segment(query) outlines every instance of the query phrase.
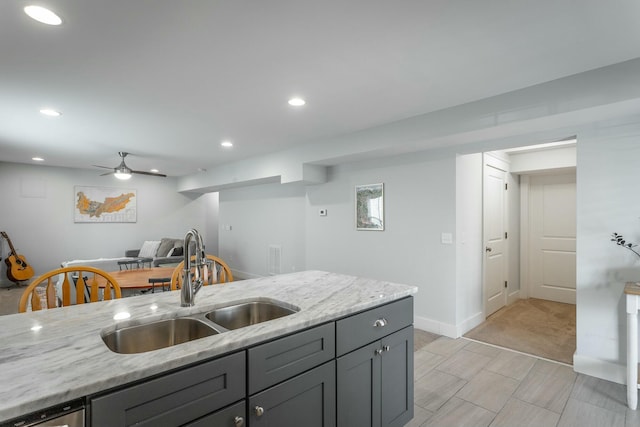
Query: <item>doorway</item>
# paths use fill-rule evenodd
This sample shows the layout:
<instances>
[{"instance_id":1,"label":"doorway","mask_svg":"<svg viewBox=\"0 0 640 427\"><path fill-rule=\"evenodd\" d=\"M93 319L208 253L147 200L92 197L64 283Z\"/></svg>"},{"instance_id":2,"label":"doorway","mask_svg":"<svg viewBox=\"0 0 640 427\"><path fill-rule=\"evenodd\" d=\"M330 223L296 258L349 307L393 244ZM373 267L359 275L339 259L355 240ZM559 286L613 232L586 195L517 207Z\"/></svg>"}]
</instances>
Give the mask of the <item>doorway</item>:
<instances>
[{"instance_id":1,"label":"doorway","mask_svg":"<svg viewBox=\"0 0 640 427\"><path fill-rule=\"evenodd\" d=\"M484 323L466 333L466 337L510 348L570 364L575 350L575 233L576 226L575 199L576 182L575 144L574 140L558 147L527 147L483 156L483 226L484 230L483 281ZM563 343L563 356L551 356L543 346L551 342ZM500 180L516 184L513 192L505 190L503 201L497 191ZM504 160L498 168L508 178L502 179L501 174L491 169L491 156ZM509 196L518 198L520 212L513 214L514 204L508 202ZM558 158L574 158L559 167ZM503 291L498 290L498 277L502 277ZM500 223L504 225L504 234L498 233ZM498 248L499 257L494 257L495 244ZM493 334L500 339L490 338Z\"/></svg>"}]
</instances>

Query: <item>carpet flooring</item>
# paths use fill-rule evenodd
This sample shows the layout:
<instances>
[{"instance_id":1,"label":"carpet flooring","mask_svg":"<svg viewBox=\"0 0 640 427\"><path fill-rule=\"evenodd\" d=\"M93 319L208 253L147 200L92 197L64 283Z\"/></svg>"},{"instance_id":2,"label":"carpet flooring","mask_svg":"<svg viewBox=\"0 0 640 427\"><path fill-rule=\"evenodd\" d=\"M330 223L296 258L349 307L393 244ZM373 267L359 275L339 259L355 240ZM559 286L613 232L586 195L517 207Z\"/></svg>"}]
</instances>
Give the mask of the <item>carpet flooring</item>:
<instances>
[{"instance_id":1,"label":"carpet flooring","mask_svg":"<svg viewBox=\"0 0 640 427\"><path fill-rule=\"evenodd\" d=\"M576 349L576 314L575 305L530 298L519 300L489 316L485 322L468 332L464 336L471 339L519 351L525 353L572 365L574 353Z\"/></svg>"}]
</instances>

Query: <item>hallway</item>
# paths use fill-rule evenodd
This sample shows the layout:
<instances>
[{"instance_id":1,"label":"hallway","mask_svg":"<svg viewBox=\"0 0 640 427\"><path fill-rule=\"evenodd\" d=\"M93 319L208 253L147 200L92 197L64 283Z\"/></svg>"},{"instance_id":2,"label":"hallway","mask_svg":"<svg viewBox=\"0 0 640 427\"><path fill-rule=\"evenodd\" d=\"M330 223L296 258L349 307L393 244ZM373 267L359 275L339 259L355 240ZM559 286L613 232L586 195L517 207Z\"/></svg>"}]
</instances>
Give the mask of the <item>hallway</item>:
<instances>
[{"instance_id":1,"label":"hallway","mask_svg":"<svg viewBox=\"0 0 640 427\"><path fill-rule=\"evenodd\" d=\"M505 307L488 317L486 321L464 335L467 338L511 349L536 356L572 365L573 361L573 355L576 349L576 305L562 303L532 298L519 300Z\"/></svg>"}]
</instances>

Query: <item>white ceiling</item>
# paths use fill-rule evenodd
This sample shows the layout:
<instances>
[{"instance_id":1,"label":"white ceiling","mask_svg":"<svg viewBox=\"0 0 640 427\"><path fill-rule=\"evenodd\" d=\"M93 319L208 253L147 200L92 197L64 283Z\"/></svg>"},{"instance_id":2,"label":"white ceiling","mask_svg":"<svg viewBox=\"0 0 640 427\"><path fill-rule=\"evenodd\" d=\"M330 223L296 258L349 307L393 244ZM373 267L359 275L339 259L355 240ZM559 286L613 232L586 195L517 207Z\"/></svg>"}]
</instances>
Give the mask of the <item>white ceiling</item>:
<instances>
[{"instance_id":1,"label":"white ceiling","mask_svg":"<svg viewBox=\"0 0 640 427\"><path fill-rule=\"evenodd\" d=\"M32 156L44 156L46 165L91 168L92 164L117 166L119 150L133 153L126 161L130 168L144 170L155 167L172 176L190 175L198 170L304 144L321 144L325 139L526 87L584 71L640 57L640 3L636 0L323 0L34 0L1 0L0 5L0 161L32 163ZM28 4L45 5L62 17L63 25L54 28L31 20L21 11ZM286 103L293 94L307 99L307 106L295 109ZM49 119L37 112L44 107L59 109L64 115ZM219 143L227 138L236 144L232 150L221 149Z\"/></svg>"}]
</instances>

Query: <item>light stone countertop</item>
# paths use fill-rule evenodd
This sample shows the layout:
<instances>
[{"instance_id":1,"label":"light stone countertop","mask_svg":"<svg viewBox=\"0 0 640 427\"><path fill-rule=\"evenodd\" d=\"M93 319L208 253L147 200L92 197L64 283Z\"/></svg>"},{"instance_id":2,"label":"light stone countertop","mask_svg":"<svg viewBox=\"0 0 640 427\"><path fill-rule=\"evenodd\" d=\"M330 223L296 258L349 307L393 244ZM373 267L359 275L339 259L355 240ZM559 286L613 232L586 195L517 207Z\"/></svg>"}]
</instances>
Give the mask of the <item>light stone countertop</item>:
<instances>
[{"instance_id":1,"label":"light stone countertop","mask_svg":"<svg viewBox=\"0 0 640 427\"><path fill-rule=\"evenodd\" d=\"M223 354L399 299L417 293L417 287L319 271L307 271L296 273L239 281L228 284L203 287L195 298L196 306L188 308L180 307L180 291L164 292L58 309L10 315L0 317L0 422L48 407ZM275 300L299 307L300 311L289 316L150 352L126 355L114 353L107 348L101 338L101 332L115 329L116 323L137 324L149 321L207 312L215 308L258 298ZM112 318L119 312L131 313L130 319L117 321ZM31 331L32 326L42 326L41 330Z\"/></svg>"}]
</instances>

